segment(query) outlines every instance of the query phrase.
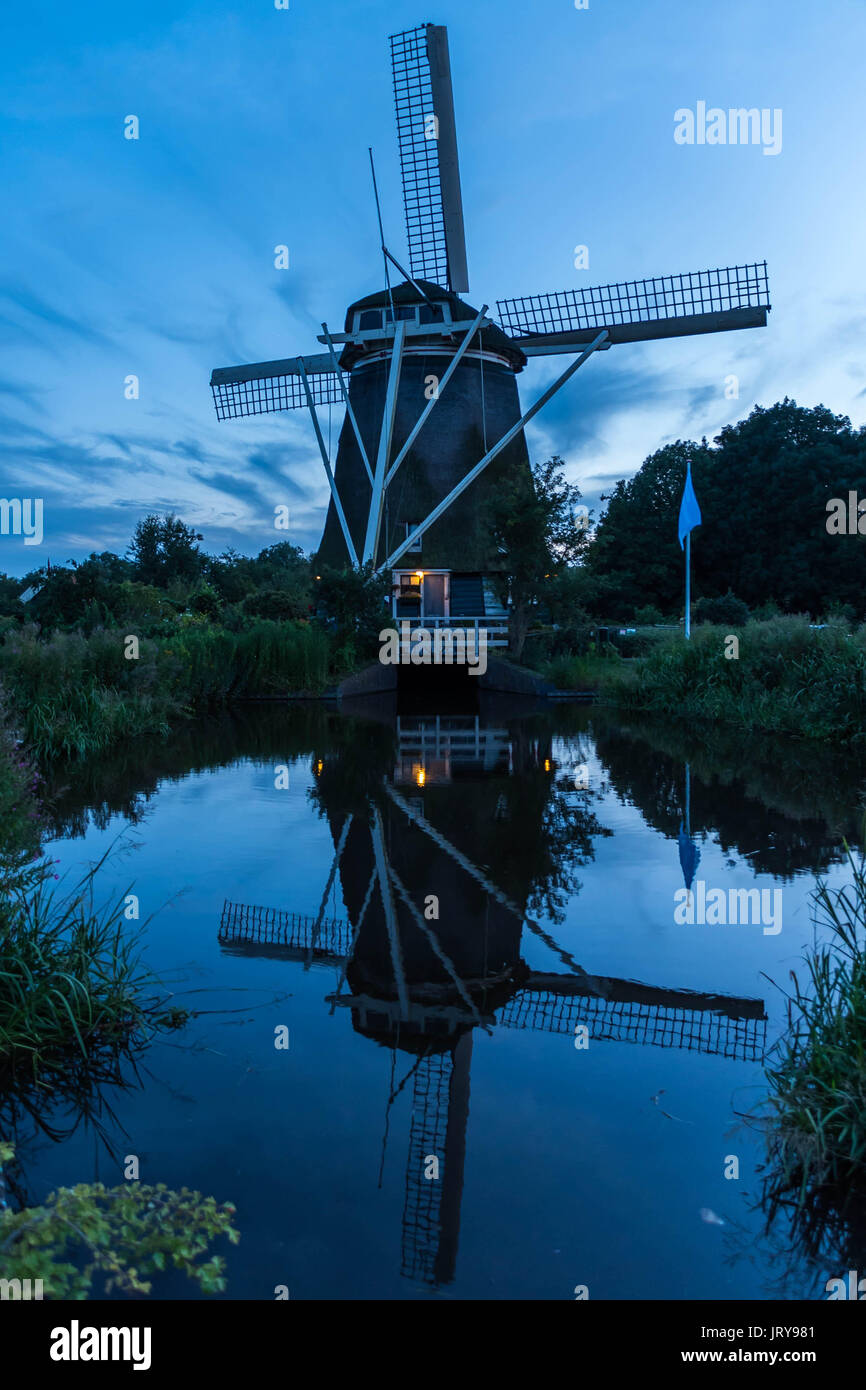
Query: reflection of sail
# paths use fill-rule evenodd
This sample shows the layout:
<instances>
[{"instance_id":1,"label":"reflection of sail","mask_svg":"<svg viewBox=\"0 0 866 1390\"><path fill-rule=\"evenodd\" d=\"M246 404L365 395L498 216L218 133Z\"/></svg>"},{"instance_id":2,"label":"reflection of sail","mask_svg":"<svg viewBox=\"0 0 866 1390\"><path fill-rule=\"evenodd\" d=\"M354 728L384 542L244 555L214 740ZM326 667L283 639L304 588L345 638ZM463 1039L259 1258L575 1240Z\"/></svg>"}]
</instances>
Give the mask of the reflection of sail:
<instances>
[{"instance_id":1,"label":"reflection of sail","mask_svg":"<svg viewBox=\"0 0 866 1390\"><path fill-rule=\"evenodd\" d=\"M497 1020L501 1026L571 1034L579 1024L586 1025L591 1039L625 1041L717 1054L741 1060L761 1060L766 1038L766 1017L762 1001L650 987L631 981L595 978L601 994L591 994L576 977L533 973L503 1008Z\"/></svg>"},{"instance_id":2,"label":"reflection of sail","mask_svg":"<svg viewBox=\"0 0 866 1390\"><path fill-rule=\"evenodd\" d=\"M413 1075L413 1098L404 1200L401 1274L433 1285L450 1282L455 1275L469 1101L469 1078L473 1033L466 1031L451 1051L431 1051L422 1055ZM431 1182L425 1175L425 1167L432 1155L439 1159L439 1180Z\"/></svg>"},{"instance_id":3,"label":"reflection of sail","mask_svg":"<svg viewBox=\"0 0 866 1390\"><path fill-rule=\"evenodd\" d=\"M761 1060L766 1037L766 1015L762 1000L656 987L630 980L575 974L525 971L496 1005L496 1013L484 1012L482 1023L556 1033L573 1033L576 1024L587 1024L592 1039L636 1042L670 1048L680 1048L742 1060ZM309 950L316 919L289 913L226 902L223 911L218 938L227 949L302 961ZM434 1035L459 1024L470 1025L478 1021L465 1005L412 1001L403 1010L398 1000L388 1001L367 994L329 995L329 1003L350 1007L357 1016L361 1031L392 1031L402 1020L421 1032ZM353 934L351 926L335 918L322 924L313 959L327 965L344 964Z\"/></svg>"}]
</instances>

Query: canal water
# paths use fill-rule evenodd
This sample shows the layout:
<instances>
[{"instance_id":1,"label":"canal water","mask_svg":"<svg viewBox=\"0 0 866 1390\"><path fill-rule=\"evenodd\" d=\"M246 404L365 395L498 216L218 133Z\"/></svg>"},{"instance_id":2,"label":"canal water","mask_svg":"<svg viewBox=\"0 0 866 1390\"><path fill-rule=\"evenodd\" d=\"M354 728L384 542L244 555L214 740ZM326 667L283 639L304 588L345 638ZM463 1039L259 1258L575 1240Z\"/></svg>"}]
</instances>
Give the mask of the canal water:
<instances>
[{"instance_id":1,"label":"canal water","mask_svg":"<svg viewBox=\"0 0 866 1390\"><path fill-rule=\"evenodd\" d=\"M17 1120L21 1181L28 1201L76 1181L122 1182L127 1155L138 1156L142 1181L194 1188L236 1205L240 1244L226 1248L229 1299L273 1299L280 1285L295 1299L633 1299L821 1297L834 1255L806 1256L790 1213L775 1202L759 1119L765 1090L762 1056L785 1029L784 989L813 933L811 895L818 874L837 887L847 879L843 841L857 839L861 775L851 761L830 751L626 719L607 709L564 705L538 713L490 698L476 711L409 712L373 700L350 714L319 706L253 706L161 742L129 747L108 766L65 771L54 784L51 853L66 887L108 851L97 878L97 899L134 892L140 905L144 954L179 1006L196 1011L188 1027L157 1040L87 1114L62 1106ZM179 1274L156 1281L154 1294L185 1299L197 1293ZM681 920L718 889L722 921Z\"/></svg>"}]
</instances>

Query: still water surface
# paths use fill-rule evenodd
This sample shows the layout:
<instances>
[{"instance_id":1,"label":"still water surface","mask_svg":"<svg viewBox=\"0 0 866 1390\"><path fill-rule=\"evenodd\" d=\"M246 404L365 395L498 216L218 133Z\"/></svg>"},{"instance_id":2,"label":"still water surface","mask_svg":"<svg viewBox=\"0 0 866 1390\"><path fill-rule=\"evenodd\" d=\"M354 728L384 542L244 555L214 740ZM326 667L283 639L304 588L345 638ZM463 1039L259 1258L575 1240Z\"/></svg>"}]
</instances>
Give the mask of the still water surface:
<instances>
[{"instance_id":1,"label":"still water surface","mask_svg":"<svg viewBox=\"0 0 866 1390\"><path fill-rule=\"evenodd\" d=\"M819 1297L827 1272L790 1254L790 1233L761 1206L762 1137L743 1119L764 1096L762 1054L784 1028L783 987L810 936L814 874L844 882L842 838L856 838L859 776L850 763L827 752L624 721L611 711L563 706L542 714L493 704L471 714L412 715L369 703L355 716L318 706L253 707L160 744L130 748L108 768L66 774L55 788L53 853L69 880L115 845L98 883L104 898L131 885L141 900L146 957L184 1006L201 1011L185 1030L152 1044L128 1090L111 1089L101 1138L84 1122L60 1142L20 1135L29 1200L77 1180L122 1181L124 1155L139 1155L142 1180L191 1187L235 1203L241 1244L227 1248L228 1298L269 1299L285 1284L292 1299L572 1299L581 1284L593 1299ZM781 889L782 931L771 935L760 925L686 925L675 922L675 894L689 874L688 835L701 856L693 876L711 888ZM190 1298L192 1286L166 1275L155 1294ZM289 1049L274 1048L279 1026L289 1029ZM723 1176L731 1154L739 1160L739 1179Z\"/></svg>"}]
</instances>

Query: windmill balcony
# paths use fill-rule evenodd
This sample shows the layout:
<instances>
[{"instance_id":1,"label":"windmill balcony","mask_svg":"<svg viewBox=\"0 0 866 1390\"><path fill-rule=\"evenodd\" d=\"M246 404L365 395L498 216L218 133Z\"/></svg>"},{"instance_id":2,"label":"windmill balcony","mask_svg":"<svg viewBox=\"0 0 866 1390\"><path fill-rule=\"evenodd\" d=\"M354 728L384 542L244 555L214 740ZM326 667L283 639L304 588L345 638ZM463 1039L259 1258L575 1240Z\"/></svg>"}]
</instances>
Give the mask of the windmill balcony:
<instances>
[{"instance_id":1,"label":"windmill balcony","mask_svg":"<svg viewBox=\"0 0 866 1390\"><path fill-rule=\"evenodd\" d=\"M404 614L394 619L400 634L407 630L410 637L417 629L424 629L433 633L438 630L454 632L461 629L468 636L474 634L475 645L474 650L479 650L477 645L479 632L486 633L487 648L507 648L509 637L509 625L507 617L465 616L451 615L447 617L409 616ZM403 628L404 623L409 625L408 629Z\"/></svg>"}]
</instances>

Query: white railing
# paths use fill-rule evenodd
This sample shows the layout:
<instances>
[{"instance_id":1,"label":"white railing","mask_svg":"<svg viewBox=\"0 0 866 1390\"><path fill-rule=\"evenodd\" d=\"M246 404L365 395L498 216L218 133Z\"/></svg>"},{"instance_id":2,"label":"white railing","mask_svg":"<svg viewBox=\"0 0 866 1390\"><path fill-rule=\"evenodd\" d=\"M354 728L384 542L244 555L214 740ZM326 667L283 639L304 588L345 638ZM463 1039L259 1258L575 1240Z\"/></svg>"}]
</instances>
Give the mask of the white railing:
<instances>
[{"instance_id":1,"label":"white railing","mask_svg":"<svg viewBox=\"0 0 866 1390\"><path fill-rule=\"evenodd\" d=\"M504 648L508 646L509 623L507 618L495 617L461 617L454 614L447 617L395 617L394 621L399 632L401 623L406 622L410 624L410 632L419 629L425 629L430 631L449 630L455 633L462 630L466 634L473 633L477 644L479 631L486 633L487 647Z\"/></svg>"}]
</instances>

